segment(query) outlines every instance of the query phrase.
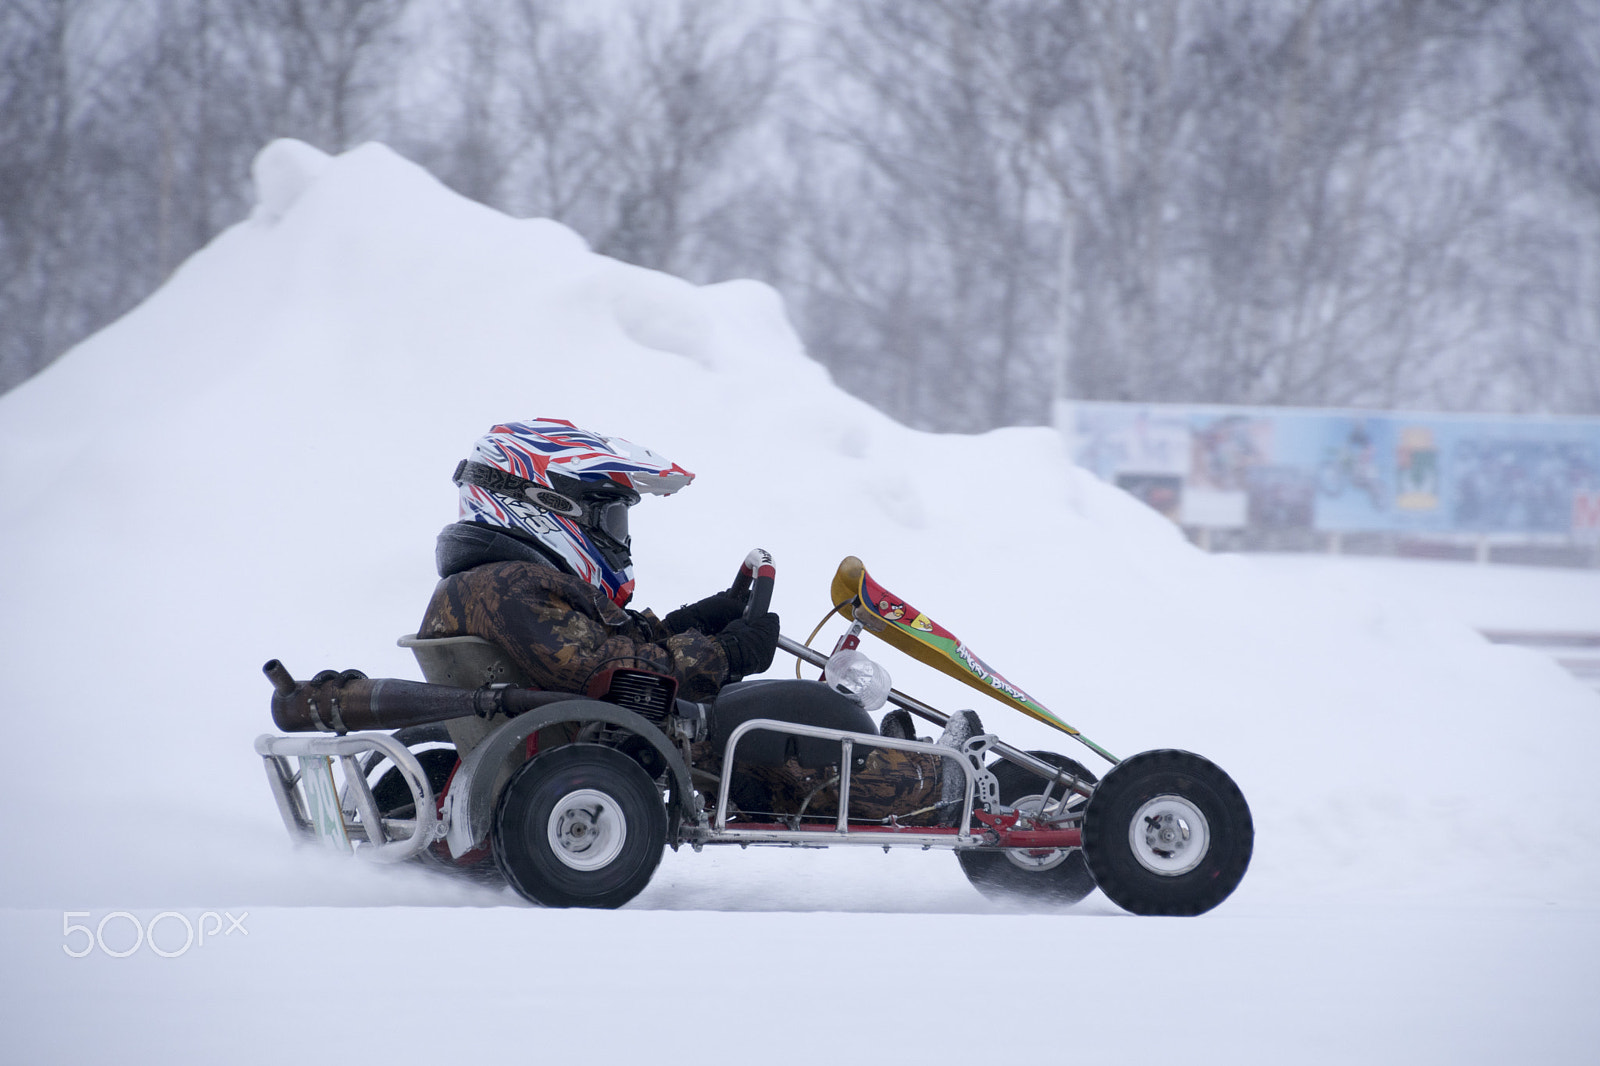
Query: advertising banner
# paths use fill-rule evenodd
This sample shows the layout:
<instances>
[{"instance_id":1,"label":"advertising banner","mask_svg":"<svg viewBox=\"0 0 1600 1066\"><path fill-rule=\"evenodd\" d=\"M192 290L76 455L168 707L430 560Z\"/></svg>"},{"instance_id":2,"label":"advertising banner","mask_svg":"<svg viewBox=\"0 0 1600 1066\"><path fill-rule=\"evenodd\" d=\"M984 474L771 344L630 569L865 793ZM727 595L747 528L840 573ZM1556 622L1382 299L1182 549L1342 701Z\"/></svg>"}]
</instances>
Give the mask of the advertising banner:
<instances>
[{"instance_id":1,"label":"advertising banner","mask_svg":"<svg viewBox=\"0 0 1600 1066\"><path fill-rule=\"evenodd\" d=\"M1079 464L1132 493L1181 524L1195 528L1310 530L1325 532L1366 532L1557 535L1577 539L1600 539L1600 419L1548 419L1385 412L1082 402L1069 405L1066 426Z\"/></svg>"}]
</instances>

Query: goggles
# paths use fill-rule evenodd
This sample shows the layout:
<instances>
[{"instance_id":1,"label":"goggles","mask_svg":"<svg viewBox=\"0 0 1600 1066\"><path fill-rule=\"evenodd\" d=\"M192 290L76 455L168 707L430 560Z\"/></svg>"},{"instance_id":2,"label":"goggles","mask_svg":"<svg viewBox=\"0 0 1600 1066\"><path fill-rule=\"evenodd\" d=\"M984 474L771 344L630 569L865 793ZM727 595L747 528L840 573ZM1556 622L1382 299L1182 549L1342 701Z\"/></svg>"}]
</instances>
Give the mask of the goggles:
<instances>
[{"instance_id":1,"label":"goggles","mask_svg":"<svg viewBox=\"0 0 1600 1066\"><path fill-rule=\"evenodd\" d=\"M470 484L510 497L524 499L540 509L566 517L600 535L596 543L613 567L626 566L629 556L628 509L640 499L637 494L615 484L587 482L551 472L549 476L560 491L485 464L463 460L451 478L456 485Z\"/></svg>"}]
</instances>

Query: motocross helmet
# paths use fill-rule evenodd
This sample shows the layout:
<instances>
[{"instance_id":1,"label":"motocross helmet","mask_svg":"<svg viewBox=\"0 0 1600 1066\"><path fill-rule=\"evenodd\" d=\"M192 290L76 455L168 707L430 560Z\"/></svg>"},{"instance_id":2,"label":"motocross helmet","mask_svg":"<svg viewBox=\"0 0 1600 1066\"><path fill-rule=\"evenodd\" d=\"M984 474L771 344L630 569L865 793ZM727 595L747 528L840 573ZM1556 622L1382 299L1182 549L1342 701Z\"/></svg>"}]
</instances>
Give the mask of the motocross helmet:
<instances>
[{"instance_id":1,"label":"motocross helmet","mask_svg":"<svg viewBox=\"0 0 1600 1066\"><path fill-rule=\"evenodd\" d=\"M627 511L645 493L668 495L689 484L695 475L645 448L622 439L582 430L562 419L542 418L496 425L475 444L469 457L459 464L453 478L460 491L459 520L487 525L532 542L622 607L631 599L634 582Z\"/></svg>"}]
</instances>

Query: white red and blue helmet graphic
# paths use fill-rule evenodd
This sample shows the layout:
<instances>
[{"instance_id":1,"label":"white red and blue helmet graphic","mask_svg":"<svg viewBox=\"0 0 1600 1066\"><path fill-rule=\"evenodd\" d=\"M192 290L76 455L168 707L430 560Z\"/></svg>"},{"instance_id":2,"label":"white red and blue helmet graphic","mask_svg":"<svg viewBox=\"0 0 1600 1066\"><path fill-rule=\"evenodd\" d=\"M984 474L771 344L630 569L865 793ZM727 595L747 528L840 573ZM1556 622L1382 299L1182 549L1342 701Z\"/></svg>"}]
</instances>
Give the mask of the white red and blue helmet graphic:
<instances>
[{"instance_id":1,"label":"white red and blue helmet graphic","mask_svg":"<svg viewBox=\"0 0 1600 1066\"><path fill-rule=\"evenodd\" d=\"M624 439L583 430L563 419L543 418L497 425L476 442L468 458L554 490L551 473L587 482L611 483L638 494L668 495L688 485L695 475L645 448ZM576 575L592 584L621 607L631 599L635 583L631 560L619 568L612 566L586 529L570 518L538 507L531 502L464 482L460 487L460 520L482 523L534 539L565 561Z\"/></svg>"}]
</instances>

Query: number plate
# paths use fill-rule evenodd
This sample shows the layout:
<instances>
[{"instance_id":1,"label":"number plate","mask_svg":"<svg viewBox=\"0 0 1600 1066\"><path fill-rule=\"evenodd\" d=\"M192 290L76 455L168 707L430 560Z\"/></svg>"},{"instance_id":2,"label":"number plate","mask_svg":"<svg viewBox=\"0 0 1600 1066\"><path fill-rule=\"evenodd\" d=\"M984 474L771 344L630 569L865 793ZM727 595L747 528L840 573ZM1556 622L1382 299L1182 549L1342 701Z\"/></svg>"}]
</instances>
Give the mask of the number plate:
<instances>
[{"instance_id":1,"label":"number plate","mask_svg":"<svg viewBox=\"0 0 1600 1066\"><path fill-rule=\"evenodd\" d=\"M298 760L300 767L300 779L312 830L323 845L331 849L347 854L352 850L345 828L343 815L331 767L331 759L326 756L299 756Z\"/></svg>"}]
</instances>

